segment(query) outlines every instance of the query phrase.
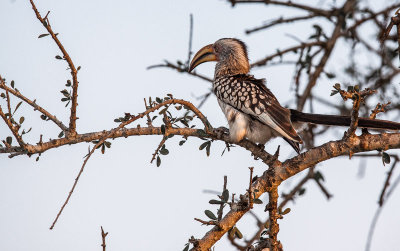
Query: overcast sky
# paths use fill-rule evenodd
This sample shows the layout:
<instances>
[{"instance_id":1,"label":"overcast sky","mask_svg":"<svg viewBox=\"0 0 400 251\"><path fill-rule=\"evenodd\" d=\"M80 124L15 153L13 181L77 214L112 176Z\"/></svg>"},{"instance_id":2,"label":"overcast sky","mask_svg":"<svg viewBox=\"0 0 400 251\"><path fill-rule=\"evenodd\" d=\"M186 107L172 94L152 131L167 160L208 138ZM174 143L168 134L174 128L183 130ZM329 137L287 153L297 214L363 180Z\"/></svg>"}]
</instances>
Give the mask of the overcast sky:
<instances>
[{"instance_id":1,"label":"overcast sky","mask_svg":"<svg viewBox=\"0 0 400 251\"><path fill-rule=\"evenodd\" d=\"M198 150L201 140L191 137L183 147L178 146L180 138L176 136L166 143L171 154L162 158L161 168L149 163L152 154L161 140L161 136L144 136L114 140L104 156L97 153L90 159L75 192L54 229L49 228L73 183L87 151L88 144L65 146L45 152L38 162L25 156L10 159L5 155L0 155L0 250L101 250L100 226L110 233L107 237L107 250L181 250L192 235L199 239L211 228L194 221L194 217L205 219L204 209L216 211L218 207L207 204L215 195L204 193L204 189L221 191L224 175L228 175L228 189L236 194L244 193L248 184L249 166L255 166L255 174L261 174L267 167L254 160L246 150L237 147L220 157L225 145L220 142L213 143L210 157ZM143 98L161 96L171 93L176 97L198 103L196 97L207 93L210 83L166 69L145 70L150 65L159 63L163 60L186 60L187 56L190 12L194 15L193 51L222 37L237 37L248 43L250 59L256 60L296 42L286 34L306 38L311 31L306 23L296 26L286 25L249 36L244 35L244 31L274 17L293 14L292 10L255 5L232 8L227 2L218 0L176 1L121 1L37 0L36 5L44 16L49 9L51 23L76 65L80 65L77 131L81 133L109 129L117 125L113 120L125 112L138 113L144 110ZM359 177L359 160L342 157L318 165L325 175L326 186L334 196L329 202L312 181L306 187L306 194L288 207L293 209L280 223L279 238L287 251L308 250L364 250L369 227L388 168L383 166L379 158L367 160L364 178ZM70 77L65 62L54 58L60 51L49 37L37 39L45 30L36 18L27 0L0 0L0 74L9 81L13 79L20 91L67 123L70 111L60 101L66 80ZM371 250L396 250L400 245L399 231L400 215L398 211L400 203L399 191L396 191L385 207L378 223ZM294 92L290 87L292 70L288 67L272 67L253 72L258 78L267 78L268 86L282 103L289 103ZM24 127L34 127L26 139L33 143L38 142L40 133L45 139L58 137L59 129L49 122L42 122L40 114L23 104L15 116L25 116ZM228 125L213 96L201 109L215 127ZM277 139L265 146L267 151L272 152L281 144L281 159L296 154L283 140ZM237 224L244 236L251 236L255 228L254 219L246 216ZM333 81L321 78L316 89L322 97L328 97ZM213 77L213 63L198 66L198 72ZM280 191L287 190L305 174L301 173L282 184ZM339 139L345 129L333 130L324 141ZM330 68L339 67L346 60L345 55L328 63ZM216 246L216 250L231 250L225 237ZM0 139L10 135L6 127L0 123ZM263 211L265 204L254 208L263 220L267 215ZM333 96L331 102L341 102L339 97ZM318 112L328 113L323 106Z\"/></svg>"}]
</instances>

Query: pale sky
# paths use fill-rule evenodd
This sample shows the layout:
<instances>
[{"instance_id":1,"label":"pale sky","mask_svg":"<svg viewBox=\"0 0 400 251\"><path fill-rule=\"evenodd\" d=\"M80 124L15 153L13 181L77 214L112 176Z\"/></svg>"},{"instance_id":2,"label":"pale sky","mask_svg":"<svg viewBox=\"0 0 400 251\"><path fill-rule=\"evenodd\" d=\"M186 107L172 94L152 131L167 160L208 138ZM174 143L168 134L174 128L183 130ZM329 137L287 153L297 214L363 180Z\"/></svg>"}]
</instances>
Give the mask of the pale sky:
<instances>
[{"instance_id":1,"label":"pale sky","mask_svg":"<svg viewBox=\"0 0 400 251\"><path fill-rule=\"evenodd\" d=\"M221 191L224 175L228 175L228 189L236 194L244 193L248 185L249 166L255 166L255 174L261 174L267 167L260 162L255 161L246 150L237 147L220 157L225 145L221 142L212 143L210 158L198 148L202 141L191 137L183 147L178 146L181 137L176 136L166 143L171 154L162 158L161 168L149 163L152 154L161 140L161 136L142 136L114 140L104 156L97 153L90 159L75 192L54 229L49 228L72 185L87 152L88 144L65 146L45 152L38 162L25 156L10 159L4 154L0 156L0 250L22 251L27 250L101 250L100 225L107 231L107 250L181 250L192 235L199 239L211 228L194 221L194 217L205 219L204 209L216 211L217 207L207 203L216 196L204 193L204 189ZM293 12L287 9L240 5L232 10L231 5L222 0L172 1L85 1L37 0L36 5L44 16L49 9L51 23L76 65L80 65L77 131L81 133L110 129L118 125L113 120L125 112L138 113L144 110L143 98L164 96L168 93L197 104L196 97L207 93L210 83L166 69L145 70L150 65L157 64L165 60L186 60L187 54L190 12L194 15L193 51L197 51L201 47L223 37L237 37L247 43L252 61L296 43L287 33L305 39L311 32L307 23L296 26L286 25L249 36L244 34L244 30L259 25L264 21L282 15L288 16ZM368 160L363 178L358 177L359 160L342 157L322 163L318 167L325 175L325 184L334 197L328 202L313 181L306 185L306 194L288 206L293 209L280 223L279 237L286 251L339 250L363 250L371 221L388 167L383 166L379 158ZM50 37L37 39L45 30L37 20L27 0L1 0L0 5L0 74L9 81L13 79L20 91L67 123L70 111L60 101L65 83L70 76L65 62L54 59L60 52ZM398 211L400 204L399 190L395 192L383 210L375 232L371 250L396 250L400 245L399 231L400 215ZM292 71L291 67L272 67L252 72L259 78L267 78L268 86L282 103L290 101L294 91L290 88ZM59 129L50 122L42 122L40 114L23 104L15 116L25 116L24 126L34 128L25 140L37 143L41 133L45 139L58 137ZM214 127L228 126L213 95L201 109ZM277 139L266 145L266 151L273 152L281 144L281 159L295 155L294 151L283 140ZM245 237L250 237L255 229L254 219L246 215L237 225ZM315 91L325 98L329 96L333 80L321 78ZM287 190L303 177L303 172L281 184L280 191ZM212 77L214 64L200 65L196 71ZM339 139L345 129L332 130L324 142ZM328 68L339 68L347 58L343 56L329 62ZM232 250L224 236L216 246L216 250ZM0 122L0 138L4 139L12 133ZM265 220L264 205L254 207L261 218ZM328 98L334 103L341 102L338 96ZM326 106L315 112L328 113Z\"/></svg>"}]
</instances>

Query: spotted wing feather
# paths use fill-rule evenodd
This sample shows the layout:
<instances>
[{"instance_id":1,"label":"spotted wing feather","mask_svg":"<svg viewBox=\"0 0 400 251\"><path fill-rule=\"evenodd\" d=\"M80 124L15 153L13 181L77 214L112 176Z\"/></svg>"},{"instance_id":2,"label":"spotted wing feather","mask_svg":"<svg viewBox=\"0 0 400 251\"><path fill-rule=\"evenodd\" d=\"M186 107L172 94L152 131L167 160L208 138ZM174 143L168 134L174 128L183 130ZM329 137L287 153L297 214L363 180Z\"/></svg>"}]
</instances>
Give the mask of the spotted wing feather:
<instances>
[{"instance_id":1,"label":"spotted wing feather","mask_svg":"<svg viewBox=\"0 0 400 251\"><path fill-rule=\"evenodd\" d=\"M218 98L224 102L256 119L262 123L269 126L278 132L284 137L295 142L302 142L300 137L298 136L291 123L290 116L290 110L282 107L276 98L265 85L263 80L256 79L249 75L240 74L216 79L214 85L214 92Z\"/></svg>"}]
</instances>

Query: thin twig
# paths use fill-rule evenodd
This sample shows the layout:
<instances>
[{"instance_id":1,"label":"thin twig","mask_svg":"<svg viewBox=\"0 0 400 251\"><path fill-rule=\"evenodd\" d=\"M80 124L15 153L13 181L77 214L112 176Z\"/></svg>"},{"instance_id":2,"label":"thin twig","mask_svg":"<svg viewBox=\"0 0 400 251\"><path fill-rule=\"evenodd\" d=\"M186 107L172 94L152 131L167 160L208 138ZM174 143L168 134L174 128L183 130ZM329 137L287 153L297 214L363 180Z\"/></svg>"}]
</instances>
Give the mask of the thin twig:
<instances>
[{"instance_id":1,"label":"thin twig","mask_svg":"<svg viewBox=\"0 0 400 251\"><path fill-rule=\"evenodd\" d=\"M3 111L0 105L0 115L11 131L21 147L25 150L25 147L26 145L21 136L18 132L18 128L14 126L11 120L11 114L10 114L8 119L6 115Z\"/></svg>"},{"instance_id":2,"label":"thin twig","mask_svg":"<svg viewBox=\"0 0 400 251\"><path fill-rule=\"evenodd\" d=\"M198 218L195 218L193 219L203 224L204 225L214 225L219 227L219 225L217 221L209 220L211 221L205 221Z\"/></svg>"},{"instance_id":3,"label":"thin twig","mask_svg":"<svg viewBox=\"0 0 400 251\"><path fill-rule=\"evenodd\" d=\"M396 154L392 165L388 173L385 181L379 198L379 202L378 202L380 207L382 207L384 203L385 199L386 191L390 184L390 180L392 176L394 170L399 160L399 158Z\"/></svg>"},{"instance_id":4,"label":"thin twig","mask_svg":"<svg viewBox=\"0 0 400 251\"><path fill-rule=\"evenodd\" d=\"M224 204L220 204L220 206L217 212L217 218L219 222L222 219L223 213ZM225 174L224 179L224 183L222 192L221 196L221 198L227 188L227 177Z\"/></svg>"},{"instance_id":5,"label":"thin twig","mask_svg":"<svg viewBox=\"0 0 400 251\"><path fill-rule=\"evenodd\" d=\"M148 67L147 66L147 70L158 68L170 68L182 73L188 74L199 78L208 82L212 82L213 80L210 78L206 76L196 73L196 71L194 71L188 72L188 68L186 67L182 67L178 65L168 62L170 61L165 61L165 64L162 64L152 65Z\"/></svg>"},{"instance_id":6,"label":"thin twig","mask_svg":"<svg viewBox=\"0 0 400 251\"><path fill-rule=\"evenodd\" d=\"M250 172L250 176L248 192L249 198L249 208L252 209L253 207L253 199L254 199L252 194L253 194L252 190L253 174L254 167L249 167Z\"/></svg>"},{"instance_id":7,"label":"thin twig","mask_svg":"<svg viewBox=\"0 0 400 251\"><path fill-rule=\"evenodd\" d=\"M329 192L321 182L320 179L314 179L317 184L321 190L324 195L326 196L327 200L329 200L332 196L333 195L329 193Z\"/></svg>"},{"instance_id":8,"label":"thin twig","mask_svg":"<svg viewBox=\"0 0 400 251\"><path fill-rule=\"evenodd\" d=\"M65 60L66 60L71 71L70 71L72 78L72 98L71 96L72 101L70 118L68 134L65 136L70 137L74 137L76 134L76 118L77 120L76 114L78 90L78 80L77 75L78 71L73 62L71 58L62 44L55 33L54 33L48 20L48 16L46 14L46 19L42 18L40 14L33 1L34 0L30 0L30 2L38 20L39 20L46 29L62 53Z\"/></svg>"},{"instance_id":9,"label":"thin twig","mask_svg":"<svg viewBox=\"0 0 400 251\"><path fill-rule=\"evenodd\" d=\"M193 53L192 50L192 46L193 30L193 14L190 14L190 22L189 39L188 54L188 58L186 63L186 67L189 67L189 65L192 53Z\"/></svg>"},{"instance_id":10,"label":"thin twig","mask_svg":"<svg viewBox=\"0 0 400 251\"><path fill-rule=\"evenodd\" d=\"M102 245L102 250L105 251L106 251L106 237L108 234L108 232L105 233L102 226L101 225L101 230L102 242L101 247Z\"/></svg>"},{"instance_id":11,"label":"thin twig","mask_svg":"<svg viewBox=\"0 0 400 251\"><path fill-rule=\"evenodd\" d=\"M391 195L396 188L397 188L398 184L400 184L400 174L396 179L392 186L390 188L386 195L383 205L378 207L375 213L370 226L367 239L365 251L369 251L371 245L374 232L376 225L377 222L382 211L384 206Z\"/></svg>"},{"instance_id":12,"label":"thin twig","mask_svg":"<svg viewBox=\"0 0 400 251\"><path fill-rule=\"evenodd\" d=\"M277 57L280 57L290 52L294 52L300 49L316 46L324 47L326 43L322 41L316 41L307 43L302 43L299 45L290 47L286 49L277 51L277 52L253 63L251 65L252 68L257 67L263 66L267 64L268 62Z\"/></svg>"},{"instance_id":13,"label":"thin twig","mask_svg":"<svg viewBox=\"0 0 400 251\"><path fill-rule=\"evenodd\" d=\"M285 18L281 17L270 22L264 25L251 29L245 30L245 33L248 34L254 33L254 32L270 28L273 26L280 24L295 22L298 21L311 19L320 15L314 14L310 14L312 15L298 16L299 17Z\"/></svg>"},{"instance_id":14,"label":"thin twig","mask_svg":"<svg viewBox=\"0 0 400 251\"><path fill-rule=\"evenodd\" d=\"M42 107L37 104L35 99L34 102L23 95L18 91L7 86L5 84L1 79L1 75L0 77L0 88L5 90L15 96L22 100L34 108L34 110L38 110L41 113L47 117L52 121L65 132L69 129L59 120L57 118Z\"/></svg>"}]
</instances>

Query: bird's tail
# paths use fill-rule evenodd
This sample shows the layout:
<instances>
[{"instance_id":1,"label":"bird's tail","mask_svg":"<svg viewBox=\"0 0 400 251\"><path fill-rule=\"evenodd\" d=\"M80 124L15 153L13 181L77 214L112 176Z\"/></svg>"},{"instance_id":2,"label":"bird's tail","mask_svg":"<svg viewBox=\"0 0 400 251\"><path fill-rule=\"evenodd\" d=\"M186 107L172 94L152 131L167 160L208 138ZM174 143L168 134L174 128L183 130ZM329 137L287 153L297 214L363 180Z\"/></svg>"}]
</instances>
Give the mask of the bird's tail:
<instances>
[{"instance_id":1,"label":"bird's tail","mask_svg":"<svg viewBox=\"0 0 400 251\"><path fill-rule=\"evenodd\" d=\"M335 126L350 126L351 121L351 117L349 116L334 115L316 114L304 113L296 110L290 109L291 115L291 122L306 122L315 124ZM392 130L397 131L395 130L400 130L400 123L391 121L374 119L366 118L359 118L358 123L358 127L365 128L375 129Z\"/></svg>"}]
</instances>

